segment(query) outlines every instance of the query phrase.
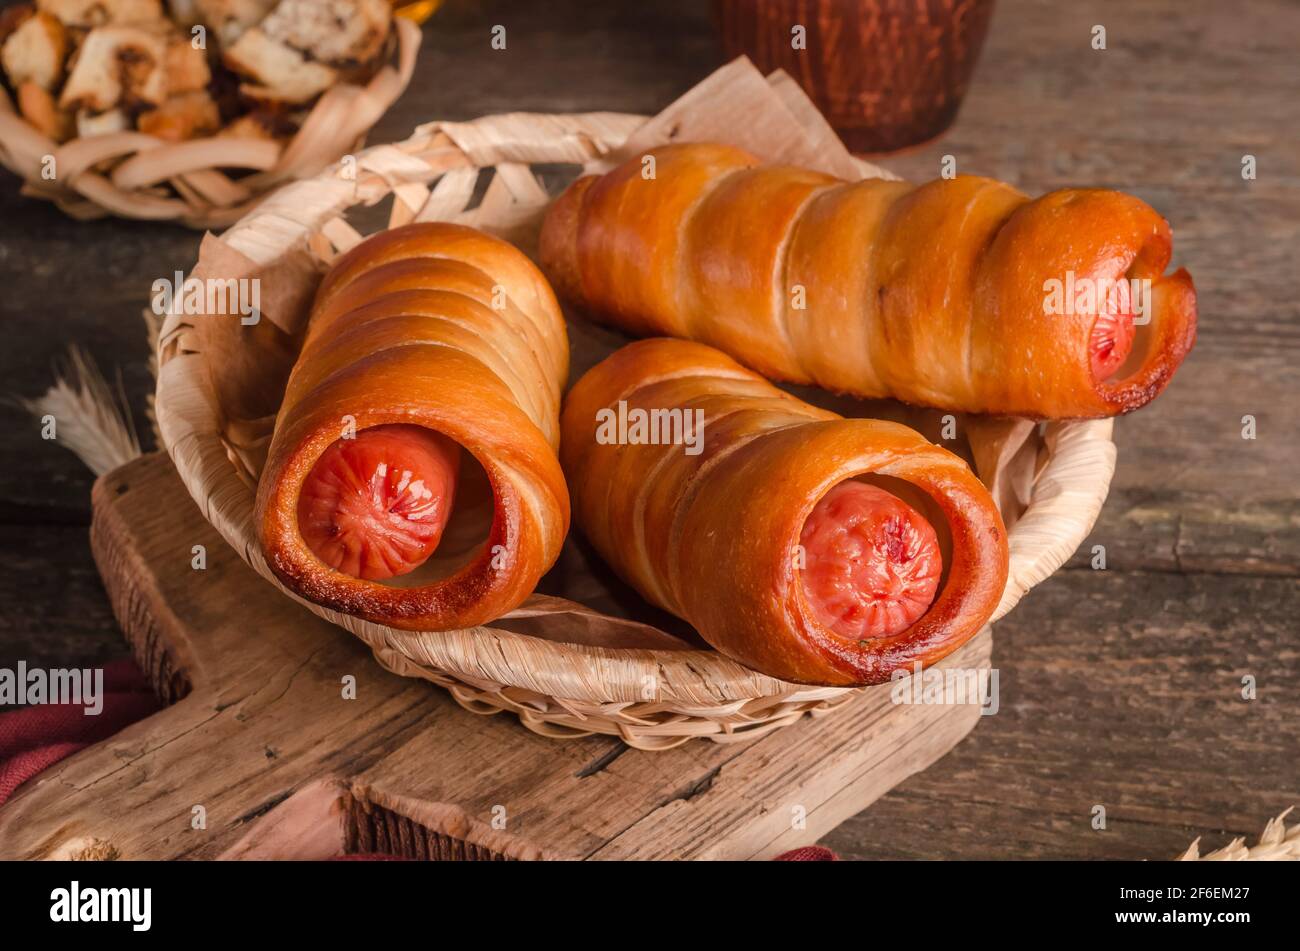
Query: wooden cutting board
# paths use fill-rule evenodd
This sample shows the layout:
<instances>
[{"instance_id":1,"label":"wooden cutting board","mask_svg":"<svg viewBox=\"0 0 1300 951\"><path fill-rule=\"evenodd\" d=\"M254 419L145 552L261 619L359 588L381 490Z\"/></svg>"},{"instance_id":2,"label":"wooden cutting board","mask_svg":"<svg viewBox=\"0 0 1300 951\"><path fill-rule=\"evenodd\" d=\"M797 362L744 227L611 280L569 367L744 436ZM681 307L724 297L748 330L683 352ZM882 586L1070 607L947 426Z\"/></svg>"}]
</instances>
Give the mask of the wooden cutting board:
<instances>
[{"instance_id":1,"label":"wooden cutting board","mask_svg":"<svg viewBox=\"0 0 1300 951\"><path fill-rule=\"evenodd\" d=\"M254 573L200 515L165 455L150 454L101 478L94 487L91 543L113 606L134 653L170 707L55 766L24 786L0 813L0 858L321 858L357 851L452 859L761 859L811 843L907 777L945 755L980 719L975 705L908 705L891 703L889 685L870 689L823 717L805 719L759 739L723 745L697 739L670 751L642 753L606 736L564 741L537 737L508 715L480 716L461 708L442 689L382 671L361 642L295 604ZM943 666L988 667L992 636L986 630ZM192 567L194 545L206 548L206 569ZM345 699L345 678L355 678L355 699Z\"/></svg>"}]
</instances>

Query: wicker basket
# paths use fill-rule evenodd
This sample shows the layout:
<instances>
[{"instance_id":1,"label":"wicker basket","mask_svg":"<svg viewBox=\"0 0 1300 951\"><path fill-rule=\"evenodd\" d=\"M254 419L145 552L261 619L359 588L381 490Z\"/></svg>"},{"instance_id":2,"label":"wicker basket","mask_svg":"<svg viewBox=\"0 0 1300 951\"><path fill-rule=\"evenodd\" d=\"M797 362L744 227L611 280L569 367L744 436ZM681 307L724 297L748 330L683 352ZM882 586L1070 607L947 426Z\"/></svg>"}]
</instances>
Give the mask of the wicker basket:
<instances>
[{"instance_id":1,"label":"wicker basket","mask_svg":"<svg viewBox=\"0 0 1300 951\"><path fill-rule=\"evenodd\" d=\"M307 604L312 611L349 630L368 644L384 668L444 686L467 709L480 713L513 712L530 730L555 738L611 733L644 750L668 748L695 736L722 742L756 736L810 714L825 712L853 691L792 685L754 672L711 650L627 649L557 641L491 626L448 632L403 632ZM534 167L561 163L600 167L646 120L618 114L558 115L508 114L466 123L434 123L419 128L409 140L359 153L355 180L343 180L333 170L283 188L222 237L206 241L201 266L261 274L266 284L299 282L363 237L343 216L344 212L392 198L389 227L417 220L451 220L490 230L531 251L549 196ZM972 420L967 421L976 467L994 492L1010 528L1011 573L995 620L1064 562L1090 530L1108 489L1116 460L1111 421L1057 422L1039 426L1023 421ZM202 329L193 318L170 315L159 332L156 411L160 434L192 496L210 521L258 573L278 586L258 547L253 517L254 487L274 415L241 419L218 385L240 371L228 354L220 358L222 374L211 377ZM680 119L707 111L691 93L656 121L662 138L694 129L718 139L727 131ZM551 613L553 621L589 622L597 612L539 596L516 614ZM480 201L474 204L481 169L496 170ZM812 121L788 101L783 120ZM302 301L314 284L298 292L269 296ZM762 88L791 92L779 80ZM856 163L860 175L876 173L870 165ZM574 323L575 340L592 332Z\"/></svg>"},{"instance_id":2,"label":"wicker basket","mask_svg":"<svg viewBox=\"0 0 1300 951\"><path fill-rule=\"evenodd\" d=\"M392 63L381 68L364 87L342 82L324 92L290 142L214 137L171 143L140 132L127 131L74 139L59 146L17 114L7 92L0 87L0 163L24 180L22 194L50 200L70 216L85 220L113 215L127 218L175 221L196 229L224 228L239 220L268 194L285 182L315 174L347 152L359 148L366 134L403 92L410 80L421 39L419 27L410 19L395 16L390 41ZM246 173L232 179L230 171Z\"/></svg>"}]
</instances>

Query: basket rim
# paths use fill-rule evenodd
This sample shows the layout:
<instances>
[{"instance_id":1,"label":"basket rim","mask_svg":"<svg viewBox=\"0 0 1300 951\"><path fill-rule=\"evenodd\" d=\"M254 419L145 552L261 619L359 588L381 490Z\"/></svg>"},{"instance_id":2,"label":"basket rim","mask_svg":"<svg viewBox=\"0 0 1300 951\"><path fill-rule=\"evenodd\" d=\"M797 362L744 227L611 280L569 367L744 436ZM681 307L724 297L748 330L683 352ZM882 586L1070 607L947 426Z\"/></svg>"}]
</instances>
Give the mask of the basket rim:
<instances>
[{"instance_id":1,"label":"basket rim","mask_svg":"<svg viewBox=\"0 0 1300 951\"><path fill-rule=\"evenodd\" d=\"M443 632L405 632L338 613L302 599L279 583L263 559L252 520L252 490L231 485L232 463L221 437L215 396L195 384L204 355L176 349L175 340L185 332L184 316L168 315L159 334L155 413L162 441L199 509L248 564L285 594L368 643L381 664L398 673L436 681L439 671L475 686L506 692L515 689L548 697L625 706L645 702L645 685L653 682L655 703L714 708L778 696L792 703L832 699L856 688L804 686L759 674L713 650L621 649L562 643L489 627ZM442 218L439 192L455 170L506 166L509 172L527 171L528 163L594 162L618 146L645 117L619 113L504 113L462 123L434 122L420 126L403 142L374 146L355 155L355 179L342 181L335 166L278 190L219 239L257 264L265 264L331 226L346 239L349 226L338 217L348 208L373 204L394 192L394 225L433 209ZM1004 616L1028 590L1058 569L1089 533L1107 493L1116 461L1111 419L1048 421L1042 434L1049 456L1032 489L1029 506L1008 533L1012 564L1006 588L990 623ZM422 185L424 207L397 212L409 198L402 190ZM427 183L444 177L431 192Z\"/></svg>"}]
</instances>

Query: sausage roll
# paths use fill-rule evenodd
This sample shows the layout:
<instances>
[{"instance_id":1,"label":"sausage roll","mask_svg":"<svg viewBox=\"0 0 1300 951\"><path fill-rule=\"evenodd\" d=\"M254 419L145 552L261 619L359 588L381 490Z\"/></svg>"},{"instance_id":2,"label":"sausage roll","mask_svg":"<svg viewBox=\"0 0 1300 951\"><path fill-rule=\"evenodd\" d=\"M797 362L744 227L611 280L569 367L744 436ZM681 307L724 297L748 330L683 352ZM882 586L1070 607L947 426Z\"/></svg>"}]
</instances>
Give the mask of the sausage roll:
<instances>
[{"instance_id":1,"label":"sausage roll","mask_svg":"<svg viewBox=\"0 0 1300 951\"><path fill-rule=\"evenodd\" d=\"M635 334L683 337L714 345L767 377L870 398L888 397L942 409L1044 418L1105 417L1141 407L1162 390L1195 342L1196 304L1192 279L1184 269L1165 275L1173 247L1170 226L1150 205L1122 193L1097 189L1064 189L1033 200L1003 183L967 175L921 185L875 179L850 183L799 168L766 166L741 149L714 144L681 144L658 148L600 177L582 177L553 204L542 230L541 264L559 291L597 318Z\"/></svg>"},{"instance_id":2,"label":"sausage roll","mask_svg":"<svg viewBox=\"0 0 1300 951\"><path fill-rule=\"evenodd\" d=\"M980 630L998 604L1008 573L1008 549L1004 525L986 489L959 458L898 423L839 417L785 393L715 349L685 340L651 339L626 346L589 371L569 392L562 416L562 461L573 498L576 522L612 568L650 602L690 622L713 647L757 671L789 681L829 685L858 685L885 682L895 670L940 660Z\"/></svg>"},{"instance_id":3,"label":"sausage roll","mask_svg":"<svg viewBox=\"0 0 1300 951\"><path fill-rule=\"evenodd\" d=\"M322 280L278 417L256 500L260 537L266 561L286 586L304 598L348 614L406 629L433 630L469 627L496 618L520 604L558 556L570 520L568 495L557 457L560 397L568 362L567 332L553 293L536 267L510 244L468 228L442 223L422 223L378 233L340 257Z\"/></svg>"}]
</instances>

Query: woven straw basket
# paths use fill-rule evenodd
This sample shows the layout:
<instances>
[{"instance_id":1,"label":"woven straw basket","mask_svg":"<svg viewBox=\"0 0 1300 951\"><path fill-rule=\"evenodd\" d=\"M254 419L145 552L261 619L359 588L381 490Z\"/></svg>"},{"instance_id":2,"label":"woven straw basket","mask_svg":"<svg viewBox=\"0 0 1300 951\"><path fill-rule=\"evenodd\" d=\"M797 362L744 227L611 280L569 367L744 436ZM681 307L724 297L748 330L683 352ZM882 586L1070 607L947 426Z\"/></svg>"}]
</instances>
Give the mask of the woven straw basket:
<instances>
[{"instance_id":1,"label":"woven straw basket","mask_svg":"<svg viewBox=\"0 0 1300 951\"><path fill-rule=\"evenodd\" d=\"M711 650L624 648L577 643L489 626L450 632L399 631L308 604L311 610L365 640L382 666L403 676L423 678L446 688L463 707L478 713L512 712L532 731L556 738L610 733L641 749L664 749L699 736L722 742L752 737L832 707L854 691L790 684L756 673ZM549 196L534 167L558 163L600 167L646 120L621 114L555 115L508 114L466 123L431 123L402 143L374 147L356 155L355 180L341 178L335 169L286 187L266 200L219 240L207 238L200 264L259 274L268 286L302 272L302 263L287 264L294 255L316 257L315 268L363 239L343 213L392 198L389 227L417 220L451 220L490 230L532 251ZM1059 568L1087 534L1105 497L1116 460L1111 421L1056 422L1038 426L1025 421L971 421L971 431L990 434L975 451L976 466L998 500L1010 528L1010 576L994 620L1007 613L1028 590ZM208 377L210 358L197 320L168 314L159 334L156 416L162 438L192 496L213 525L258 573L278 586L258 547L253 515L254 487L274 415L255 420L239 419ZM597 610L536 596L516 616L547 615L554 624L581 627L603 617ZM482 169L496 170L475 205ZM580 363L581 322L574 322L575 363ZM228 354L221 359L221 374L238 373ZM859 162L862 175L876 171Z\"/></svg>"},{"instance_id":2,"label":"woven straw basket","mask_svg":"<svg viewBox=\"0 0 1300 951\"><path fill-rule=\"evenodd\" d=\"M20 116L5 90L0 87L0 163L24 180L22 194L50 200L71 217L86 220L113 215L127 218L175 221L196 229L225 228L243 217L265 196L283 183L315 174L349 150L358 148L367 133L403 92L410 80L421 39L419 27L410 19L395 16L390 41L392 63L381 68L364 87L339 82L322 94L292 139L286 142L214 136L173 143L140 132L126 131L69 140L59 146ZM250 173L232 179L228 172Z\"/></svg>"}]
</instances>

